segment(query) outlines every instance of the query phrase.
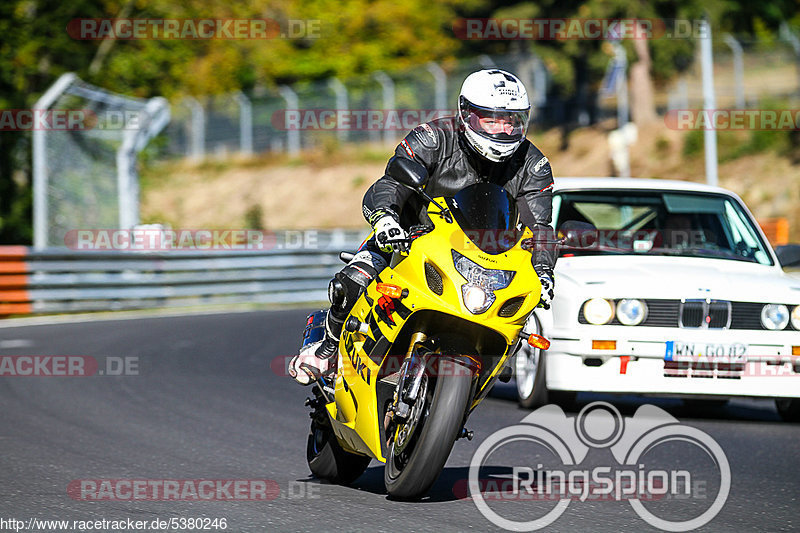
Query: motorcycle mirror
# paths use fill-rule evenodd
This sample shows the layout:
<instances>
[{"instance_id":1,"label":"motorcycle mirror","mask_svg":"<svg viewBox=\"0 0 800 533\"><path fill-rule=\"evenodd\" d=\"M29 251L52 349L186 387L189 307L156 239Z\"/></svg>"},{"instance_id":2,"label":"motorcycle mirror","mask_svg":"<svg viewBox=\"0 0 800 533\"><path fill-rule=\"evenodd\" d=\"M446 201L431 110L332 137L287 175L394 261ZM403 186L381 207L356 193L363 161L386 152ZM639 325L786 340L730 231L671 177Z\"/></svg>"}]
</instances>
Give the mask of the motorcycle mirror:
<instances>
[{"instance_id":1,"label":"motorcycle mirror","mask_svg":"<svg viewBox=\"0 0 800 533\"><path fill-rule=\"evenodd\" d=\"M393 156L387 166L386 174L405 186L417 191L421 191L426 183L428 178L428 173L425 167L414 160Z\"/></svg>"},{"instance_id":2,"label":"motorcycle mirror","mask_svg":"<svg viewBox=\"0 0 800 533\"><path fill-rule=\"evenodd\" d=\"M598 236L598 231L596 227L590 223L570 220L563 223L558 230L559 238L564 239L564 247L575 248L590 248L596 244Z\"/></svg>"},{"instance_id":3,"label":"motorcycle mirror","mask_svg":"<svg viewBox=\"0 0 800 533\"><path fill-rule=\"evenodd\" d=\"M441 215L448 223L452 223L452 218L448 209L435 201L429 194L424 191L424 187L429 177L427 170L424 166L413 160L393 156L387 165L386 174L405 186L415 191L423 197L427 201L432 203L440 209Z\"/></svg>"}]
</instances>

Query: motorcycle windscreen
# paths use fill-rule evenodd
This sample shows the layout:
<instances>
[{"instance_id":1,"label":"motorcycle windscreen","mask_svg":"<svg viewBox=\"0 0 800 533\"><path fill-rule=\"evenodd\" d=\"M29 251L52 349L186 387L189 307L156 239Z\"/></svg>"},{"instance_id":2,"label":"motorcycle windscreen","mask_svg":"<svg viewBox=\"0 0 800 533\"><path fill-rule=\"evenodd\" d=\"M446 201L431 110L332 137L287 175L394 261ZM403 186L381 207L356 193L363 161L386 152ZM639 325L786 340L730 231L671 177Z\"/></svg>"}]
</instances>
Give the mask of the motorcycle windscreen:
<instances>
[{"instance_id":1,"label":"motorcycle windscreen","mask_svg":"<svg viewBox=\"0 0 800 533\"><path fill-rule=\"evenodd\" d=\"M506 190L497 185L489 183L478 183L461 190L454 197L445 199L456 221L468 237L472 244L484 252L494 255L508 251L515 246L521 236L521 232L516 230L519 216L515 201ZM463 246L470 246L466 241Z\"/></svg>"}]
</instances>

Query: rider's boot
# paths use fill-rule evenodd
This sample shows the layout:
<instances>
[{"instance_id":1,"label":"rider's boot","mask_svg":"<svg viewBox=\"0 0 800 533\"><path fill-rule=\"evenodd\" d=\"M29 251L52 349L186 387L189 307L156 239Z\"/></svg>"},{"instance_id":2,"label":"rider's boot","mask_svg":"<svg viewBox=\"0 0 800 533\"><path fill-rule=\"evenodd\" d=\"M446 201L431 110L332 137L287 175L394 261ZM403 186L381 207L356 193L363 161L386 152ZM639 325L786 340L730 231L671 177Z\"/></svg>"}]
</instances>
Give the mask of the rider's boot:
<instances>
[{"instance_id":1,"label":"rider's boot","mask_svg":"<svg viewBox=\"0 0 800 533\"><path fill-rule=\"evenodd\" d=\"M338 309L334 306L328 311L325 322L325 334L324 339L307 345L302 348L298 356L292 359L289 365L289 374L302 384L306 385L321 377L326 377L335 374L337 368L339 339L347 313L344 309Z\"/></svg>"}]
</instances>

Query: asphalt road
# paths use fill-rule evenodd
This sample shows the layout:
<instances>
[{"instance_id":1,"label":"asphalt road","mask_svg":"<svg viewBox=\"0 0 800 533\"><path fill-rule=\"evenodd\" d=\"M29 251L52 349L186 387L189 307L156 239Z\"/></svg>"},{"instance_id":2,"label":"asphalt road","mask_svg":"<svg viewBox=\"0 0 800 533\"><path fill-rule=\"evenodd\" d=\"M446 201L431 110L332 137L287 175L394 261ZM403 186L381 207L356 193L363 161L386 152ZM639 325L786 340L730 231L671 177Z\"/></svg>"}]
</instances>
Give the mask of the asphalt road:
<instances>
[{"instance_id":1,"label":"asphalt road","mask_svg":"<svg viewBox=\"0 0 800 533\"><path fill-rule=\"evenodd\" d=\"M296 350L306 310L252 312L0 328L0 355L90 356L101 365L93 377L0 376L0 519L143 520L201 517L226 519L227 531L484 531L497 529L462 493L470 461L480 442L496 430L515 424L528 413L517 408L509 385L497 390L472 416L467 426L475 432L475 441L458 440L442 476L424 501L409 503L389 500L383 487L382 466L376 462L350 488L327 484L310 478L304 456L309 419L302 401L309 391L271 370L270 361ZM782 423L769 400L739 400L722 407L688 408L676 399L655 402L683 423L706 433L722 447L731 467L731 492L721 512L699 531L787 531L800 528L800 426ZM88 501L86 494L67 491L81 480L269 480L270 501ZM638 516L627 501L573 501L548 531L658 531ZM484 473L502 479L513 465L530 465L543 459L521 448L496 454ZM517 500L493 503L492 508L512 519L533 520L555 504ZM677 450L672 458L698 478L714 480L714 462ZM646 400L627 397L616 404L627 417ZM594 450L586 460L597 465L611 462L606 450ZM684 518L713 499L687 502L682 511ZM108 376L119 371L119 362L128 362L128 375ZM598 398L580 396L579 405Z\"/></svg>"}]
</instances>

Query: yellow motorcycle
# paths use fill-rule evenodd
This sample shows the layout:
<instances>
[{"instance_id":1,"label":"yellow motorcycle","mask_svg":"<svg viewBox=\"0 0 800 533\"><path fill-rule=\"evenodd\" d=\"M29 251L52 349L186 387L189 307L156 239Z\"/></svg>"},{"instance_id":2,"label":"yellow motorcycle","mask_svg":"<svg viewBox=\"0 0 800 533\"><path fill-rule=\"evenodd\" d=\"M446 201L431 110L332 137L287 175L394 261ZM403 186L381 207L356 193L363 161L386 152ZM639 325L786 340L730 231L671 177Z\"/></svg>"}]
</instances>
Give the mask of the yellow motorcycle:
<instances>
[{"instance_id":1,"label":"yellow motorcycle","mask_svg":"<svg viewBox=\"0 0 800 533\"><path fill-rule=\"evenodd\" d=\"M305 404L313 408L311 429L307 445L307 458L312 474L339 483L349 484L363 473L373 458L385 463L384 480L390 497L409 500L425 495L441 473L456 439L473 436L465 427L466 418L486 396L498 378L508 382L512 371L505 363L522 341L546 351L550 342L537 335L521 338L520 334L527 318L539 302L541 286L531 263L531 249L543 242L519 224L515 201L502 187L487 183L473 184L449 198L431 198L423 189L427 176L423 166L408 160L396 160L389 170L391 176L427 200L430 224L413 228L406 242L408 253L395 253L390 263L360 296L347 319L340 339L338 367L335 379L319 378ZM303 344L322 339L325 311L309 315Z\"/></svg>"}]
</instances>

